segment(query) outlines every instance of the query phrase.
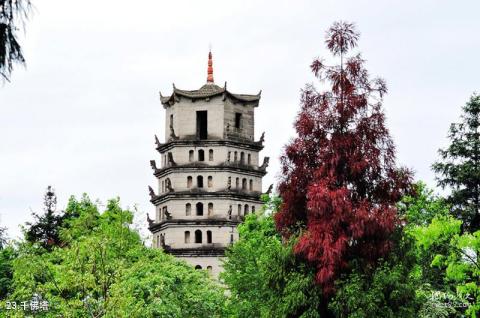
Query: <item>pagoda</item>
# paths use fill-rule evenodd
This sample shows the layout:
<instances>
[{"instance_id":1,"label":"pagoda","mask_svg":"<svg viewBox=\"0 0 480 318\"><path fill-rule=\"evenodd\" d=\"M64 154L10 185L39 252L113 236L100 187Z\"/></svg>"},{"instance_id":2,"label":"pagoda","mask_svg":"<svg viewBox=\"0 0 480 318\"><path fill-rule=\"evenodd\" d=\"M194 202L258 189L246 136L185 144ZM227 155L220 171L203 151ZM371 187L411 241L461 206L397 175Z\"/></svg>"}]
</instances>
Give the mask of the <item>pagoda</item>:
<instances>
[{"instance_id":1,"label":"pagoda","mask_svg":"<svg viewBox=\"0 0 480 318\"><path fill-rule=\"evenodd\" d=\"M256 141L254 137L254 110L259 105L261 91L257 94L236 94L229 91L226 84L222 87L215 84L213 76L212 52L208 53L207 83L196 90L180 90L173 85L172 95L164 96L160 93L160 100L165 110L165 140L162 144L155 135L156 150L161 154L158 164L154 159L149 162L158 181L157 191L149 187L151 201L155 208L155 219L148 218L149 228L153 235L153 246L186 261L198 269L205 269L216 278L221 270L221 260L227 247L238 239L237 226L247 214L254 213L261 207L262 177L266 174L269 158L265 157L260 165L259 153L263 148L264 134Z\"/></svg>"}]
</instances>

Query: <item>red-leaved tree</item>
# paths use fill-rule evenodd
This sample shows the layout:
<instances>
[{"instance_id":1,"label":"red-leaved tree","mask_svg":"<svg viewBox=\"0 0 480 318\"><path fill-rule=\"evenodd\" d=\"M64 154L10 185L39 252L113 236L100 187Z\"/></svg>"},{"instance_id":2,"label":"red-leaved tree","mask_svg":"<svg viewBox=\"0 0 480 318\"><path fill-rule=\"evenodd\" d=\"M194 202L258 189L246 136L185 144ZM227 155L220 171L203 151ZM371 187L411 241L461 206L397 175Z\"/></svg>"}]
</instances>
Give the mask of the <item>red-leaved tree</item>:
<instances>
[{"instance_id":1,"label":"red-leaved tree","mask_svg":"<svg viewBox=\"0 0 480 318\"><path fill-rule=\"evenodd\" d=\"M340 65L328 66L319 58L313 61L311 68L316 77L327 86L328 90L319 92L310 84L302 90L301 109L295 123L298 136L287 145L281 158L283 176L279 185L279 192L283 200L280 210L275 216L277 228L287 237L293 232L301 233L294 251L316 267L316 282L322 285L325 295L331 295L335 278L348 267L350 260L356 259L362 262L371 263L387 253L391 245L390 236L398 222L395 205L402 196L410 190L412 175L407 169L398 168L395 163L395 148L385 124L385 118L382 108L382 97L387 91L385 82L381 79L371 80L360 55L347 56L350 50L356 46L359 36L352 23L337 22L327 31L326 46L339 61Z\"/></svg>"}]
</instances>

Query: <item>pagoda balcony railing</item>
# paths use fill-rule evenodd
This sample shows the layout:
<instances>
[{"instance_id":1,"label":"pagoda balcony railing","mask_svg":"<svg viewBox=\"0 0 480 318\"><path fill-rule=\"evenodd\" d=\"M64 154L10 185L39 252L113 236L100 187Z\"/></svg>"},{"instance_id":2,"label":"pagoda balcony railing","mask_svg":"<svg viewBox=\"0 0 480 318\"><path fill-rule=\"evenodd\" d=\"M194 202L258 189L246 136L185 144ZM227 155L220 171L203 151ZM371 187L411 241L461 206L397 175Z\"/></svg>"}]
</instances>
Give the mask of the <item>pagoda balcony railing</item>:
<instances>
[{"instance_id":1,"label":"pagoda balcony railing","mask_svg":"<svg viewBox=\"0 0 480 318\"><path fill-rule=\"evenodd\" d=\"M194 215L187 217L183 216L179 217L175 217L171 215L168 216L162 215L159 220L155 220L155 223L160 223L165 221L176 220L192 221L205 220L215 220L226 221L241 222L246 218L242 215L236 215L215 214L213 215Z\"/></svg>"},{"instance_id":2,"label":"pagoda balcony railing","mask_svg":"<svg viewBox=\"0 0 480 318\"><path fill-rule=\"evenodd\" d=\"M244 140L253 141L253 136L250 135L246 133L246 131L242 128L230 127L226 129L225 134L227 139L236 140Z\"/></svg>"}]
</instances>

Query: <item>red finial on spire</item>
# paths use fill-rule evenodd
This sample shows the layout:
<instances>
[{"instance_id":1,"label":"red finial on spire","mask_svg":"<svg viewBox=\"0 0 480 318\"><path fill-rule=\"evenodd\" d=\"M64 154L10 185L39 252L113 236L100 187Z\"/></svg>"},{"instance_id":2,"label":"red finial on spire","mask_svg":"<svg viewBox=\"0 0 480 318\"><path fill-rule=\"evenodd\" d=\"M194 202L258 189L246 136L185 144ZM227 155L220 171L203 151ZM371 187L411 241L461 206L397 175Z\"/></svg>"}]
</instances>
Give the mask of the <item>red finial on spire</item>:
<instances>
[{"instance_id":1,"label":"red finial on spire","mask_svg":"<svg viewBox=\"0 0 480 318\"><path fill-rule=\"evenodd\" d=\"M207 83L212 83L214 82L213 75L213 69L212 54L210 49L208 57L208 62L207 79Z\"/></svg>"}]
</instances>

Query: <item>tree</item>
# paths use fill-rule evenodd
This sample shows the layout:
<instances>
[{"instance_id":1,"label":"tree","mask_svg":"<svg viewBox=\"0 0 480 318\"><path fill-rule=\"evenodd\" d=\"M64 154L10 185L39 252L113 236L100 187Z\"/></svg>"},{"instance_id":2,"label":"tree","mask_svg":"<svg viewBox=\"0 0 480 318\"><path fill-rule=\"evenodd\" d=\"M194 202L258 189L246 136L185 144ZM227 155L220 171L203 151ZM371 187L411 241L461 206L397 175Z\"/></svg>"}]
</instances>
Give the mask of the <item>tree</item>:
<instances>
[{"instance_id":1,"label":"tree","mask_svg":"<svg viewBox=\"0 0 480 318\"><path fill-rule=\"evenodd\" d=\"M20 27L24 25L25 21L28 17L31 5L30 0L0 0L0 77L8 81L13 70L14 63L24 64L25 60L16 34Z\"/></svg>"},{"instance_id":2,"label":"tree","mask_svg":"<svg viewBox=\"0 0 480 318\"><path fill-rule=\"evenodd\" d=\"M160 250L150 249L144 246L137 232L131 230L133 215L130 211L121 209L118 199L110 200L103 213L99 213L97 206L85 196L80 200L71 199L66 209L79 215L75 218L69 219L66 226L61 228L60 235L63 244L46 251L39 244L32 244L27 241L20 244L18 256L13 262L13 289L7 298L15 302L29 301L34 294L50 303L49 312L36 312L37 317L92 317L219 317L223 315L224 291L219 285L209 278L205 271L199 271ZM28 310L19 314L32 315Z\"/></svg>"},{"instance_id":3,"label":"tree","mask_svg":"<svg viewBox=\"0 0 480 318\"><path fill-rule=\"evenodd\" d=\"M275 216L276 225L285 237L299 232L300 236L294 252L303 257L316 268L316 282L321 285L324 295L331 295L334 290L334 280L343 272L348 271L349 262L354 259L371 263L388 253L392 246L390 238L398 221L395 204L410 190L411 174L408 170L398 168L395 164L395 149L385 124L385 118L382 108L382 97L387 91L385 82L380 79L370 79L360 54L347 56L350 50L356 47L359 36L352 23L337 22L327 31L326 44L333 56L340 59L340 65L328 66L320 58L313 61L311 68L317 78L330 85L330 90L318 92L313 85L308 85L302 90L301 109L295 123L298 136L287 145L281 158L283 177L278 189L283 201L280 211Z\"/></svg>"},{"instance_id":4,"label":"tree","mask_svg":"<svg viewBox=\"0 0 480 318\"><path fill-rule=\"evenodd\" d=\"M12 288L13 270L12 263L16 256L15 250L10 246L0 249L0 299L4 299L8 295Z\"/></svg>"},{"instance_id":5,"label":"tree","mask_svg":"<svg viewBox=\"0 0 480 318\"><path fill-rule=\"evenodd\" d=\"M16 253L12 246L8 245L6 234L6 228L0 226L0 299L4 299L11 289L13 274L12 262L16 255Z\"/></svg>"},{"instance_id":6,"label":"tree","mask_svg":"<svg viewBox=\"0 0 480 318\"><path fill-rule=\"evenodd\" d=\"M445 216L449 214L449 206L445 199L434 194L434 191L428 187L424 182L420 181L413 185L414 190L412 194L407 195L402 198L398 205L398 213L407 223L409 227L416 226L424 226L430 224L434 217L441 215Z\"/></svg>"},{"instance_id":7,"label":"tree","mask_svg":"<svg viewBox=\"0 0 480 318\"><path fill-rule=\"evenodd\" d=\"M445 149L440 149L439 153L442 159L434 164L432 169L436 172L438 184L443 188L451 187L451 193L447 199L452 206L452 211L463 223L464 230L475 231L480 229L480 133L479 129L480 123L480 95L473 95L462 109L461 122L451 124L448 137L450 140L450 145Z\"/></svg>"},{"instance_id":8,"label":"tree","mask_svg":"<svg viewBox=\"0 0 480 318\"><path fill-rule=\"evenodd\" d=\"M321 300L321 289L314 284L314 271L295 256L293 252L294 238L284 244L281 237L276 230L272 215L265 215L261 212L255 214L248 215L243 223L238 228L240 238L227 252L223 266L225 271L220 275L231 293L228 304L229 316L236 317L320 317L318 310ZM278 198L274 197L267 200L266 205L274 211L280 202Z\"/></svg>"},{"instance_id":9,"label":"tree","mask_svg":"<svg viewBox=\"0 0 480 318\"><path fill-rule=\"evenodd\" d=\"M0 227L0 250L2 250L7 244L7 236L6 232L8 230L4 227Z\"/></svg>"},{"instance_id":10,"label":"tree","mask_svg":"<svg viewBox=\"0 0 480 318\"><path fill-rule=\"evenodd\" d=\"M439 268L444 271L445 283L454 285L455 289L454 291L447 290L438 294L436 301L445 306L445 304L457 310L458 317L466 306L465 314L473 318L480 314L480 265L478 257L480 250L480 230L473 233L461 233L461 226L462 222L449 215L440 215L435 217L429 225L425 226L417 226L411 230L412 235L416 238L416 243L419 249L425 251L433 250L440 251L435 254L430 266Z\"/></svg>"},{"instance_id":11,"label":"tree","mask_svg":"<svg viewBox=\"0 0 480 318\"><path fill-rule=\"evenodd\" d=\"M444 199L434 194L432 190L427 187L423 182L419 182L414 185L415 189L414 195L408 195L404 197L398 205L399 209L399 214L407 224L405 228L405 236L413 238L416 235L412 235L416 228L429 225L435 217L447 217L450 213L449 206ZM443 244L439 243L428 249L416 249L416 254L419 277L418 283L427 286L428 290L437 291L450 292L453 290L451 285L445 283L445 276L442 270L431 266L433 260L437 254L447 252L449 248L447 244Z\"/></svg>"},{"instance_id":12,"label":"tree","mask_svg":"<svg viewBox=\"0 0 480 318\"><path fill-rule=\"evenodd\" d=\"M64 213L60 214L56 213L57 198L54 189L50 186L48 186L44 196L44 208L45 214L41 215L35 213L31 213L35 219L34 223L27 222L27 228L25 231L25 236L26 240L32 243L40 243L45 249L50 249L61 244L59 234L60 229L64 220Z\"/></svg>"},{"instance_id":13,"label":"tree","mask_svg":"<svg viewBox=\"0 0 480 318\"><path fill-rule=\"evenodd\" d=\"M395 244L393 249L388 255L386 259L381 259L373 266L363 266L359 263L353 261L351 273L343 274L335 282L336 292L329 306L338 318L401 317L405 318L409 317L417 318L420 305L426 301L416 296L419 279L415 276L416 256L414 251L412 238L404 234L402 227L397 227L394 237Z\"/></svg>"}]
</instances>

